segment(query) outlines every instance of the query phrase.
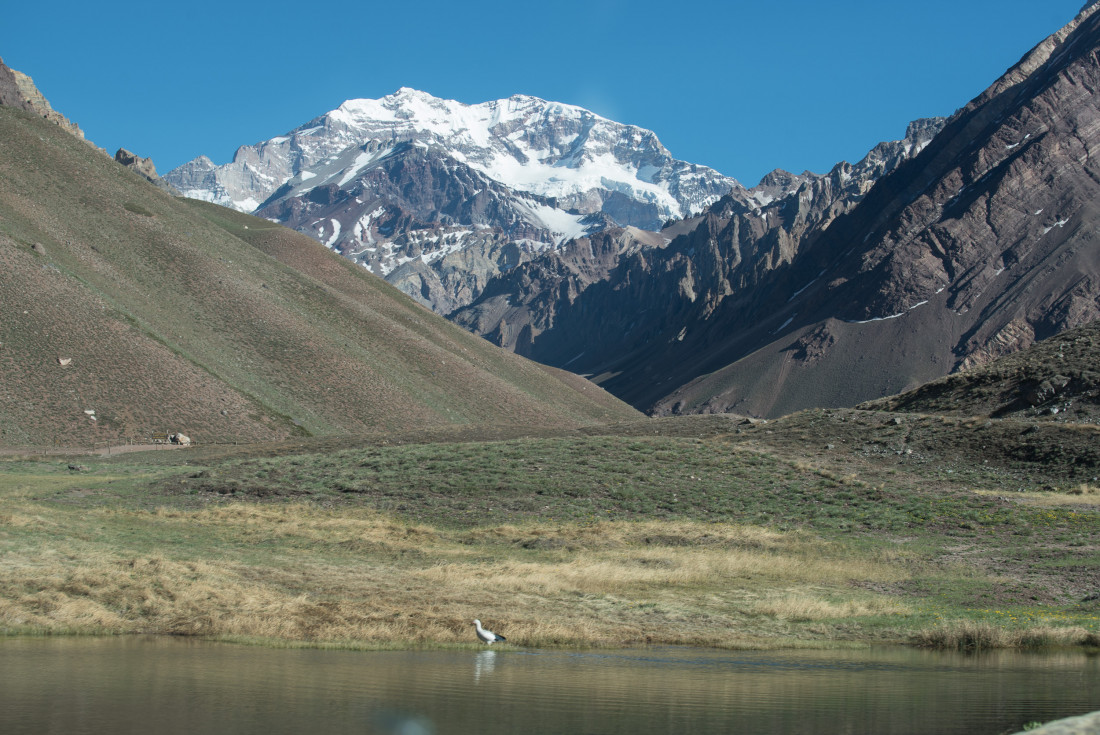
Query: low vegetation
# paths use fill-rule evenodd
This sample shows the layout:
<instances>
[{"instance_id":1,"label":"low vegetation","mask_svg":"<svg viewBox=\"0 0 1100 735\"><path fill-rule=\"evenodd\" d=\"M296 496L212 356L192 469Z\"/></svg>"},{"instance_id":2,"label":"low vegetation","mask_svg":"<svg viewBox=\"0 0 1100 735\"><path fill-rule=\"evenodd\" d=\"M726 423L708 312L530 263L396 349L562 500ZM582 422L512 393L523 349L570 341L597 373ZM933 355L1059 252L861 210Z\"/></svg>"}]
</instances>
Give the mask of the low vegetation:
<instances>
[{"instance_id":1,"label":"low vegetation","mask_svg":"<svg viewBox=\"0 0 1100 735\"><path fill-rule=\"evenodd\" d=\"M0 582L0 628L10 633L161 633L300 644L349 646L474 645L470 621L477 616L518 646L608 646L655 643L748 647L847 645L879 641L958 649L1052 645L1097 647L1100 630L1100 521L1089 483L1049 465L984 464L917 453L883 455L850 441L873 414L814 412L755 427L714 416L671 419L522 439L481 436L334 440L244 448L210 447L96 458L21 458L0 463L0 548L6 572ZM933 421L936 430L959 432L959 425Z\"/></svg>"}]
</instances>

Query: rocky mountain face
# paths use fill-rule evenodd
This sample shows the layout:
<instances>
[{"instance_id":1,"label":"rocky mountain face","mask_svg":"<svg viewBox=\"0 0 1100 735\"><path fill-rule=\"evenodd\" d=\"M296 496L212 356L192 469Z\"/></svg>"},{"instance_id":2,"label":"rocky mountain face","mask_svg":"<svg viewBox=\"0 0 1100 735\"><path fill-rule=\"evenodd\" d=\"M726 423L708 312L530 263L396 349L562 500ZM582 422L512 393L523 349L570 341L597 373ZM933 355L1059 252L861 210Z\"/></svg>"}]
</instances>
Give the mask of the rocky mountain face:
<instances>
[{"instance_id":1,"label":"rocky mountain face","mask_svg":"<svg viewBox=\"0 0 1100 735\"><path fill-rule=\"evenodd\" d=\"M809 406L841 406L900 392L943 375L978 365L1100 316L1100 252L1096 242L1100 213L1100 171L1092 154L1100 143L1100 17L1090 4L1067 26L1037 46L984 93L954 115L928 144L894 147L910 151L868 189L850 198L838 193L851 183L843 167L821 178L803 180L781 173L764 183L795 189L750 211L733 195L712 206L693 229L662 248L637 250L573 300L556 301L552 315L532 318L544 331L512 344L527 355L589 375L631 404L658 413L730 411L771 417ZM490 335L498 312L507 324L523 320L499 305L525 301L517 288L494 306L487 303L499 287L490 283L483 298L454 318Z\"/></svg>"},{"instance_id":2,"label":"rocky mountain face","mask_svg":"<svg viewBox=\"0 0 1100 735\"><path fill-rule=\"evenodd\" d=\"M519 95L478 105L465 105L406 88L380 100L353 100L283 136L239 149L232 162L219 167L203 156L168 173L165 178L187 196L221 204L279 221L314 237L383 276L420 301L443 314L474 299L488 279L545 250L553 249L573 238L618 225L654 230L667 220L699 213L739 184L713 170L674 159L651 131L610 121L581 108Z\"/></svg>"},{"instance_id":3,"label":"rocky mountain face","mask_svg":"<svg viewBox=\"0 0 1100 735\"><path fill-rule=\"evenodd\" d=\"M477 296L489 276L505 271L539 252L593 228L605 226L604 217L568 214L555 207L554 201L538 195L517 193L440 149L404 141L393 145L368 144L346 151L330 166L337 171L315 186L313 178L297 177L280 188L255 214L279 222L310 235L381 276L435 310L445 313ZM362 161L351 180L342 172L349 158Z\"/></svg>"},{"instance_id":4,"label":"rocky mountain face","mask_svg":"<svg viewBox=\"0 0 1100 735\"><path fill-rule=\"evenodd\" d=\"M678 343L695 324L709 320L727 300L737 301L780 269L789 269L805 243L825 232L837 217L854 209L878 179L926 147L946 121L938 118L911 122L904 139L880 144L855 165L839 162L828 174L772 172L751 190L735 189L700 216L672 224L658 234L619 229L584 238L547 253L491 281L477 301L451 314L452 320L498 344L535 359L593 373L625 352L647 343L656 334L670 332Z\"/></svg>"},{"instance_id":5,"label":"rocky mountain face","mask_svg":"<svg viewBox=\"0 0 1100 735\"><path fill-rule=\"evenodd\" d=\"M636 258L642 262L647 262L643 251L655 251L666 246L674 233L685 228L681 222L657 233L631 228L611 228L570 241L557 250L548 252L489 281L473 305L458 309L449 316L451 320L501 346L527 356L539 355L560 366L573 369L572 360L586 352L586 344L600 344L601 334L616 343L620 335L604 334L622 325L619 321L601 314L572 312L570 308L587 289L595 284L605 284L626 273L619 266L624 259ZM567 334L569 327L583 325L572 341Z\"/></svg>"}]
</instances>

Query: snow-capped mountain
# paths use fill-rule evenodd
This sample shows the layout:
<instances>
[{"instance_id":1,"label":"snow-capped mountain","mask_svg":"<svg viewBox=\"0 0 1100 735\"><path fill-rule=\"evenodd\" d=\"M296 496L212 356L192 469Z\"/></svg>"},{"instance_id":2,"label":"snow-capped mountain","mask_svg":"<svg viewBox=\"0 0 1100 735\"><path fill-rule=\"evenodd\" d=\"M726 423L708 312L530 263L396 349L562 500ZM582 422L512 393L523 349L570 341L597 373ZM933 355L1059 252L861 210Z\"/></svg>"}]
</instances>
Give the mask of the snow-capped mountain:
<instances>
[{"instance_id":1,"label":"snow-capped mountain","mask_svg":"<svg viewBox=\"0 0 1100 735\"><path fill-rule=\"evenodd\" d=\"M709 168L675 160L651 131L609 120L582 108L523 95L472 105L437 98L416 90L404 88L382 99L353 99L283 136L239 149L231 163L216 167L205 155L172 171L168 177L185 195L251 212L294 176L334 162L342 152L373 142L387 144L412 141L447 150L452 157L513 190L555 199L560 207L588 214L602 210L604 203L617 193L647 205L654 219L619 223L652 228L671 217L683 217L700 211L737 185L736 181ZM365 151L343 162L347 165L312 184L352 180L374 157Z\"/></svg>"},{"instance_id":2,"label":"snow-capped mountain","mask_svg":"<svg viewBox=\"0 0 1100 735\"><path fill-rule=\"evenodd\" d=\"M697 214L740 185L712 169L675 160L651 131L611 121L582 108L520 95L475 105L442 99L404 87L395 94L377 100L353 99L283 136L239 149L231 163L219 166L202 156L170 172L165 178L187 196L259 214L305 232L387 278L440 312L476 297L478 283L540 251L615 223L656 230L667 220ZM478 263L472 278L452 271L444 259L459 253Z\"/></svg>"}]
</instances>

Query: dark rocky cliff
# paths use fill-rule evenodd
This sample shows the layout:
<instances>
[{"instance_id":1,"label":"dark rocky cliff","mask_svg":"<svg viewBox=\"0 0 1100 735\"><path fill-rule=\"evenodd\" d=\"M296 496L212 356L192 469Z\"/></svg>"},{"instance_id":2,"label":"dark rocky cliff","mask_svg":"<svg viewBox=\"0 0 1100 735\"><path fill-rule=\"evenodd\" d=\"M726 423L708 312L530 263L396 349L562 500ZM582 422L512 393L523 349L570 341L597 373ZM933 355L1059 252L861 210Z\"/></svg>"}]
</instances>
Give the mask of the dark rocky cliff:
<instances>
[{"instance_id":1,"label":"dark rocky cliff","mask_svg":"<svg viewBox=\"0 0 1100 735\"><path fill-rule=\"evenodd\" d=\"M1100 219L1100 172L1093 154L1100 143L1100 16L1092 5L1061 31L1041 43L991 87L952 117L939 135L921 153L878 182L861 203L806 248L784 281L779 273L770 285L781 295L764 306L725 312L723 322L760 325L750 334L730 341L692 377L695 381L654 402L656 412L734 409L769 415L811 405L844 405L910 388L929 379L983 363L1100 316L1100 253L1096 235Z\"/></svg>"}]
</instances>

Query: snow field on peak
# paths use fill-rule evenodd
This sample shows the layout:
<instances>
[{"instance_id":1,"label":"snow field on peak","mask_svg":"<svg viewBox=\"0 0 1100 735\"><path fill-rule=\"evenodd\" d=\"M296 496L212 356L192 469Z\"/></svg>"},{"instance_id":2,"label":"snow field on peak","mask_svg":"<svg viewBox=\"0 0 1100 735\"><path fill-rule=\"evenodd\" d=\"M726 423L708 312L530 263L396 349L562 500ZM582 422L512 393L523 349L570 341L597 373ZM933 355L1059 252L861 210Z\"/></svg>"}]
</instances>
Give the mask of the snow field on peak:
<instances>
[{"instance_id":1,"label":"snow field on peak","mask_svg":"<svg viewBox=\"0 0 1100 735\"><path fill-rule=\"evenodd\" d=\"M515 191L562 199L579 198L599 206L603 198L589 195L600 190L612 191L657 207L659 219L692 215L702 211L738 184L709 168L674 160L651 131L611 121L581 107L520 95L471 105L403 87L395 93L380 99L353 99L290 132L238 150L232 162L219 167L200 157L186 166L213 171L212 183L181 186L188 196L231 206L242 211L253 211L285 184L291 183L290 197L323 185L348 186L362 170L399 143L442 147L449 156Z\"/></svg>"},{"instance_id":2,"label":"snow field on peak","mask_svg":"<svg viewBox=\"0 0 1100 735\"><path fill-rule=\"evenodd\" d=\"M512 266L516 251L529 254L555 248L615 222L652 231L669 219L698 214L740 185L710 168L675 160L652 131L611 121L583 108L522 95L471 105L406 88L381 99L353 99L281 136L239 148L231 163L219 166L199 158L176 170L187 195L250 212L269 214L383 276L406 285L416 280L409 274L394 271L417 260L434 269L484 268L483 261ZM451 308L455 294L441 294L458 280L435 285L429 297L421 289L409 295ZM439 263L453 253L473 248L474 257Z\"/></svg>"},{"instance_id":3,"label":"snow field on peak","mask_svg":"<svg viewBox=\"0 0 1100 735\"><path fill-rule=\"evenodd\" d=\"M512 189L550 197L563 197L603 188L659 205L664 217L693 215L718 199L717 195L684 204L654 180L664 169L653 163L634 164L617 156L615 148L626 148L628 153L643 152L666 166L676 162L650 131L608 120L582 108L520 95L474 105L436 98L404 87L395 94L378 100L366 99L349 100L323 117L329 122L323 128L344 127L360 140L376 138L431 140L447 149L450 155ZM681 175L682 181L705 180L708 173L718 180L726 178L708 168L689 166ZM538 149L528 143L533 131L543 143Z\"/></svg>"},{"instance_id":4,"label":"snow field on peak","mask_svg":"<svg viewBox=\"0 0 1100 735\"><path fill-rule=\"evenodd\" d=\"M517 200L517 204L528 212L533 222L543 224L545 228L555 235L555 245L560 245L565 242L588 234L588 230L582 221L582 217L547 205Z\"/></svg>"},{"instance_id":5,"label":"snow field on peak","mask_svg":"<svg viewBox=\"0 0 1100 735\"><path fill-rule=\"evenodd\" d=\"M538 98L518 95L508 98L470 105L454 100L441 99L424 92L403 88L396 93L380 99L349 99L325 116L354 128L372 125L376 123L391 123L395 132L414 131L431 133L446 137L465 130L480 146L488 145L490 138L488 131L501 124L521 120L529 123L532 116L545 117L549 115L574 119L590 118L594 120L610 122L582 108L564 104L547 102Z\"/></svg>"}]
</instances>

